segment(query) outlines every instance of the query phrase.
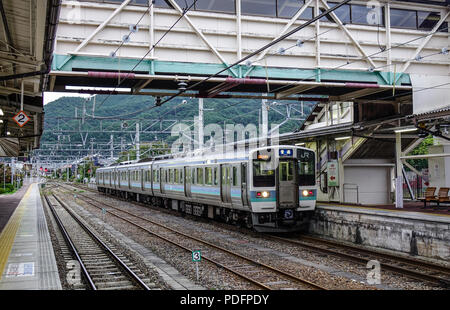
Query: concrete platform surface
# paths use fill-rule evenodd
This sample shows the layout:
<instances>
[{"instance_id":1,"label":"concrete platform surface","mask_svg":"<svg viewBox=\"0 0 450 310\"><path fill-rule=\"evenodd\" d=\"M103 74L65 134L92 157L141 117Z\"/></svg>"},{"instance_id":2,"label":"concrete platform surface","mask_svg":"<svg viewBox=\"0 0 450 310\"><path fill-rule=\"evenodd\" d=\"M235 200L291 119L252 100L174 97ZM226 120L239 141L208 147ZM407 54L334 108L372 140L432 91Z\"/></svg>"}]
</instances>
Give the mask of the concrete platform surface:
<instances>
[{"instance_id":1,"label":"concrete platform surface","mask_svg":"<svg viewBox=\"0 0 450 310\"><path fill-rule=\"evenodd\" d=\"M58 290L62 289L59 277L58 270L46 221L37 182L32 182L28 187L23 197L0 234L0 290Z\"/></svg>"}]
</instances>

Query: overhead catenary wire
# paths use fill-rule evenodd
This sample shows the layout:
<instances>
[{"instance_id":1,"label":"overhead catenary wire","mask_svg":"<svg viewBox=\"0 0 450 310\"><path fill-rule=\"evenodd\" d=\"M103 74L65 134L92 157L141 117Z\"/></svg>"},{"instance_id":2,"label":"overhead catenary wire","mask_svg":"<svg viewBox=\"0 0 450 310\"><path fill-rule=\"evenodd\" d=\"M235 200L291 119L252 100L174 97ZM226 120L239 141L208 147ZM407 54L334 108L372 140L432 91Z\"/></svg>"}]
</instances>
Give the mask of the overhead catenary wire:
<instances>
[{"instance_id":1,"label":"overhead catenary wire","mask_svg":"<svg viewBox=\"0 0 450 310\"><path fill-rule=\"evenodd\" d=\"M181 90L167 99L160 103L162 104L197 86L211 78L216 76L234 66L252 57L257 54L261 51L277 43L294 32L301 30L297 28L304 27L326 15L332 10L337 9L338 5L331 9L322 13L322 14L304 24L303 24L284 36L279 38L277 41L272 42L249 55L231 65L215 74L212 75L183 90ZM382 49L379 51L365 57L360 58L350 62L347 61L346 63L331 69L320 69L323 71L331 70L335 70L359 61L366 59L394 48L402 46L419 39L427 36L432 35L438 31L442 31L442 29L439 29L434 32L426 34L405 42L398 44L387 49ZM122 115L118 116L114 116L104 117L105 118L113 118L132 115L151 109L155 108L157 106L152 106L154 107L147 108L127 114ZM275 92L279 90L294 85L288 84L271 91ZM311 37L314 38L326 33L335 29L331 29L315 35L316 36ZM299 81L310 79L315 77L319 73L315 73L315 74L300 80ZM136 64L136 66L131 70L133 71L139 65L142 60L151 50ZM102 105L112 93L112 91L102 102L98 107ZM194 1L189 8L185 10L183 14L187 12L193 5L197 1ZM118 87L126 80L127 76L119 84L115 89ZM284 50L286 50L299 45L296 44ZM302 40L303 42L312 39L311 38ZM163 115L170 113L170 111L166 111ZM338 6L344 4L349 1L345 1ZM153 49L157 44L156 44L151 48ZM101 118L100 116L95 118ZM175 107L174 108L178 107L179 105Z\"/></svg>"},{"instance_id":2,"label":"overhead catenary wire","mask_svg":"<svg viewBox=\"0 0 450 310\"><path fill-rule=\"evenodd\" d=\"M306 27L311 24L342 6L352 0L344 0L335 6L325 11L321 14L309 20L303 24L297 27L255 51L237 61L232 64L227 66L223 69L190 86L185 89L177 91L179 92L173 95L166 99L161 102L161 105L184 93L189 90L190 90L207 81L212 78L216 77L222 73L241 63L265 50L270 47L282 41L286 38Z\"/></svg>"},{"instance_id":3,"label":"overhead catenary wire","mask_svg":"<svg viewBox=\"0 0 450 310\"><path fill-rule=\"evenodd\" d=\"M131 70L129 73L134 72L134 71L147 56L166 36L175 26L184 16L195 4L198 0L194 0L191 5L187 8L183 10L183 12L177 19L170 27L161 37L146 53L136 64ZM127 80L127 79L129 75L127 74L114 88L107 96L99 105L97 108L100 108L104 103L113 93L116 89L122 85L125 80ZM134 112L126 115L124 116L136 114L136 112ZM118 116L111 116L107 118L114 117L120 117ZM96 117L94 118L98 118L100 117Z\"/></svg>"}]
</instances>

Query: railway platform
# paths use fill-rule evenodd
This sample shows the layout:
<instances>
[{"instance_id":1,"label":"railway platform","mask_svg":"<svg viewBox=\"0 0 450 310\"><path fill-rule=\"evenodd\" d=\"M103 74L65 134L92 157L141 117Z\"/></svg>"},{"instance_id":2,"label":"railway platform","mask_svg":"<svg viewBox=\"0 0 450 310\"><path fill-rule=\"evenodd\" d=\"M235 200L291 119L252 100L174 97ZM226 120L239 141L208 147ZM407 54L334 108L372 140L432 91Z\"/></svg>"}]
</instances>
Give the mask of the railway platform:
<instances>
[{"instance_id":1,"label":"railway platform","mask_svg":"<svg viewBox=\"0 0 450 310\"><path fill-rule=\"evenodd\" d=\"M356 205L347 205L335 203L318 203L316 212L312 219L309 229L310 233L343 241L394 251L426 258L446 261L450 261L450 213L445 210L422 209L423 204L407 205L401 210L389 205L366 206Z\"/></svg>"},{"instance_id":2,"label":"railway platform","mask_svg":"<svg viewBox=\"0 0 450 310\"><path fill-rule=\"evenodd\" d=\"M27 179L22 189L12 195L0 196L0 221L2 225L0 235L0 290L61 290L61 285L54 253L39 191L39 184L37 179Z\"/></svg>"}]
</instances>

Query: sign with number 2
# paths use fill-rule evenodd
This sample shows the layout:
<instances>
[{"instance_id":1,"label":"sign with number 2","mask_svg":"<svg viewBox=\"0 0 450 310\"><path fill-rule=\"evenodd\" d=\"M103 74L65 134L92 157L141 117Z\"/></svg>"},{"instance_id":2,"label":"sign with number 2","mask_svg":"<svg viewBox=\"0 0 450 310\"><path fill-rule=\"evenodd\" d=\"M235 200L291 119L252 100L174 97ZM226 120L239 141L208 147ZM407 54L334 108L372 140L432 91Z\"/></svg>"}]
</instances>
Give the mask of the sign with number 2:
<instances>
[{"instance_id":1,"label":"sign with number 2","mask_svg":"<svg viewBox=\"0 0 450 310\"><path fill-rule=\"evenodd\" d=\"M13 120L21 127L23 127L30 119L24 111L21 111L13 117Z\"/></svg>"}]
</instances>

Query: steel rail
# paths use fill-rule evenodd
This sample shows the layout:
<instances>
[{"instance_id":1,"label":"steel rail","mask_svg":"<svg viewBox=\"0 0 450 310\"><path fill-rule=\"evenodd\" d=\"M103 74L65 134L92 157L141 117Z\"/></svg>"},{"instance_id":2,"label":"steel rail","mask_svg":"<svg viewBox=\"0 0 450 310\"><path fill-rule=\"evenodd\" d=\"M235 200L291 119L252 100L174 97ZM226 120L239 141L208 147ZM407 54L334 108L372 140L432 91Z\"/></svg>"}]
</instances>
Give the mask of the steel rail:
<instances>
[{"instance_id":1,"label":"steel rail","mask_svg":"<svg viewBox=\"0 0 450 310\"><path fill-rule=\"evenodd\" d=\"M417 267L433 269L434 273L438 269L442 268L441 272L448 273L450 270L447 268L424 262L420 262L400 257L369 250L346 245L316 238L302 236L299 240L295 240L271 235L266 238L270 238L290 244L294 244L318 252L340 257L350 261L365 265L368 261L366 256L366 258L336 250L321 247L316 245L303 242L301 240L308 240L311 242L318 242L323 244L356 252L360 254L368 256L368 255L380 258L401 261L406 264L413 265L417 268ZM380 262L380 266L386 270L418 280L429 282L446 287L450 287L450 281L440 277L398 266L384 262Z\"/></svg>"},{"instance_id":2,"label":"steel rail","mask_svg":"<svg viewBox=\"0 0 450 310\"><path fill-rule=\"evenodd\" d=\"M308 239L312 242L319 242L327 244L331 246L344 248L348 250L356 251L365 255L370 255L396 261L399 261L417 268L427 268L434 272L439 272L447 274L445 275L450 275L450 270L448 267L442 266L428 262L391 255L379 252L334 242L327 240L314 238L309 236L302 236L303 239ZM380 263L380 266L395 273L421 281L425 281L446 287L450 287L450 281L433 275L426 274L422 272L412 270L386 263ZM314 251L336 256L355 262L362 264L366 264L368 260L358 256L323 248L309 244L294 240L271 235L267 235L266 238L273 238L288 243L302 246ZM136 202L129 202L138 205ZM89 197L91 200L96 200L90 197ZM89 191L96 192L94 191L89 189Z\"/></svg>"},{"instance_id":3,"label":"steel rail","mask_svg":"<svg viewBox=\"0 0 450 310\"><path fill-rule=\"evenodd\" d=\"M84 230L88 233L95 242L109 254L113 259L138 286L145 290L151 290L123 261L102 241L101 241L97 235L83 223L79 219L70 209L66 204L61 201L57 196L53 194L53 196L56 200L69 214L80 226ZM79 257L78 253L76 257Z\"/></svg>"},{"instance_id":4,"label":"steel rail","mask_svg":"<svg viewBox=\"0 0 450 310\"><path fill-rule=\"evenodd\" d=\"M64 238L69 245L72 251L80 265L83 274L89 286L92 290L97 290L97 288L89 274L80 256L79 255L77 250L68 233L65 228L56 212L56 211L53 206L50 202L48 196L44 193L44 197L57 223L59 228L62 233Z\"/></svg>"},{"instance_id":5,"label":"steel rail","mask_svg":"<svg viewBox=\"0 0 450 310\"><path fill-rule=\"evenodd\" d=\"M119 211L154 225L164 228L172 232L204 244L223 252L262 267L271 271L289 278L293 280L309 286L315 289L326 290L326 288L304 279L295 276L271 266L254 260L250 258L236 253L229 250L213 244L209 242L189 235L161 224L120 209L85 195L79 194L79 196L90 199L102 205ZM151 234L171 243L183 248L188 251L193 251L156 233L149 230L142 226L120 216L109 210L105 211L140 228ZM243 275L211 259L207 260L242 277ZM103 208L85 200L83 201L99 209ZM269 289L265 284L259 283L256 285ZM255 283L255 280L250 280L254 283Z\"/></svg>"}]
</instances>

